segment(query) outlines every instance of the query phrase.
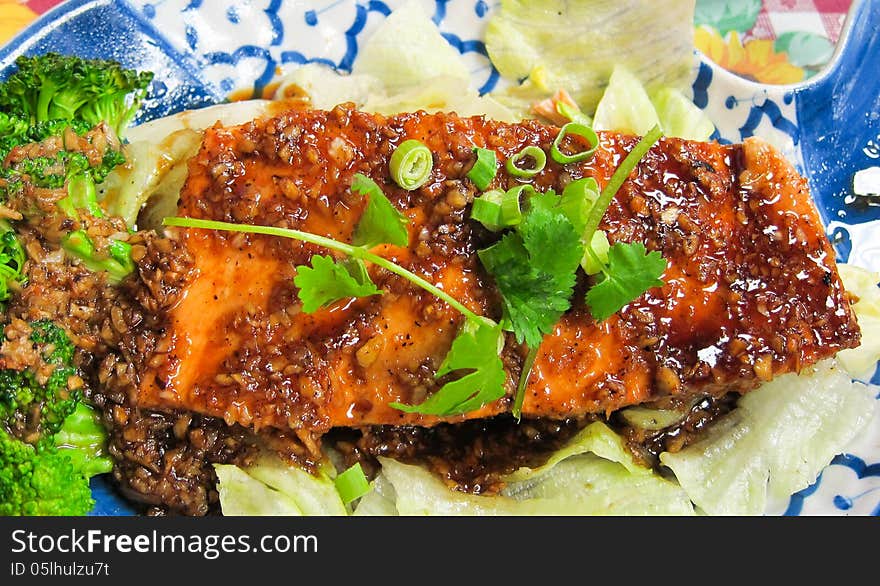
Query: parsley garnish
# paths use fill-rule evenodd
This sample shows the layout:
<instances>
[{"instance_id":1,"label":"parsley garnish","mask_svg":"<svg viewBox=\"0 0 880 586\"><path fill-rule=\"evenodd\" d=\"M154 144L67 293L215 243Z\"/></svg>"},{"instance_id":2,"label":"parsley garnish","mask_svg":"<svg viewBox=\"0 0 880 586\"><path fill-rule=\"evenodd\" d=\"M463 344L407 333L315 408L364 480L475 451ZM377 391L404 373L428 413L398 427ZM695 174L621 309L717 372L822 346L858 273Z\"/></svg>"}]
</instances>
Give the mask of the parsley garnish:
<instances>
[{"instance_id":1,"label":"parsley garnish","mask_svg":"<svg viewBox=\"0 0 880 586\"><path fill-rule=\"evenodd\" d=\"M514 333L518 342L524 342L530 346L538 346L544 334L551 332L560 317L571 305L570 299L576 279L576 271L584 252L579 235L561 207L553 205L552 200L560 200L553 192L532 196L529 207L521 223L516 229L505 234L499 242L478 252L485 268L494 278L502 298L505 323Z\"/></svg>"},{"instance_id":2,"label":"parsley garnish","mask_svg":"<svg viewBox=\"0 0 880 586\"><path fill-rule=\"evenodd\" d=\"M314 244L343 253L350 258L337 262L331 256L313 255L310 266L299 265L294 282L299 289L298 295L303 304L303 311L309 313L346 297L359 297L382 293L370 279L364 261L375 264L406 279L444 301L465 316L465 320L435 376L439 378L455 373L465 373L461 377L447 382L421 405L391 404L406 412L449 416L472 411L503 396L505 392L506 373L498 355L503 344L502 328L490 319L477 315L446 292L392 261L370 252L369 248L385 242L403 246L407 244L406 218L395 209L373 181L358 173L352 186L353 190L371 198L355 230L354 244L348 244L323 236L298 230L177 217L164 218L163 225L262 234L290 238Z\"/></svg>"},{"instance_id":3,"label":"parsley garnish","mask_svg":"<svg viewBox=\"0 0 880 586\"><path fill-rule=\"evenodd\" d=\"M587 292L586 299L592 314L597 321L603 321L651 288L665 285L659 278L666 269L667 263L658 251L648 253L643 243L617 243L611 246L608 252L608 263L602 267L600 280Z\"/></svg>"},{"instance_id":4,"label":"parsley garnish","mask_svg":"<svg viewBox=\"0 0 880 586\"><path fill-rule=\"evenodd\" d=\"M518 342L525 342L528 349L511 411L516 418L520 417L526 383L543 336L551 332L560 318L571 306L577 271L585 257L602 273L598 281L588 292L586 301L595 320L603 321L652 287L665 284L659 279L667 265L658 251L647 254L644 244L617 243L609 249L606 263L592 248L599 224L614 196L641 159L662 134L657 126L639 141L616 170L600 194L595 179L587 178L574 181L558 196L551 190L541 194L530 189L522 222L506 231L497 243L478 252L484 266L494 279L502 298L504 313L503 326L513 331Z\"/></svg>"},{"instance_id":5,"label":"parsley garnish","mask_svg":"<svg viewBox=\"0 0 880 586\"><path fill-rule=\"evenodd\" d=\"M338 263L330 256L314 255L311 259L311 267L303 265L297 267L297 275L294 279L294 283L299 289L298 295L303 304L303 312L312 313L335 302L345 298L371 296L382 292L371 280L362 260L350 258Z\"/></svg>"},{"instance_id":6,"label":"parsley garnish","mask_svg":"<svg viewBox=\"0 0 880 586\"><path fill-rule=\"evenodd\" d=\"M354 192L368 197L368 204L356 227L352 240L353 245L369 248L386 243L402 246L408 245L408 233L406 227L408 220L403 214L394 207L375 182L362 174L358 173L354 177L351 188Z\"/></svg>"},{"instance_id":7,"label":"parsley garnish","mask_svg":"<svg viewBox=\"0 0 880 586\"><path fill-rule=\"evenodd\" d=\"M444 360L435 374L435 379L454 372L468 372L464 376L449 382L419 405L408 405L391 402L390 406L406 412L442 416L446 416L464 413L475 410L503 396L506 373L498 354L503 342L503 334L501 326L487 319L466 319Z\"/></svg>"}]
</instances>

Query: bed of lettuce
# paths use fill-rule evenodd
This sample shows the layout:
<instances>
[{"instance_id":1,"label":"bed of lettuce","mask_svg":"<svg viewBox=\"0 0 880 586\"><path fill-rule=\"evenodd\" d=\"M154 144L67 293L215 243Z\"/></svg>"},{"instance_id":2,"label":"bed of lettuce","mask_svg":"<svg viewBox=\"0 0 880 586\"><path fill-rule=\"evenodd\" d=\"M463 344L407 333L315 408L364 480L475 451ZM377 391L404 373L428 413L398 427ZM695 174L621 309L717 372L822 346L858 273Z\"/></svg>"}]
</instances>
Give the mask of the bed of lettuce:
<instances>
[{"instance_id":1,"label":"bed of lettuce","mask_svg":"<svg viewBox=\"0 0 880 586\"><path fill-rule=\"evenodd\" d=\"M603 423L590 424L538 469L519 469L508 477L500 495L480 496L450 490L442 480L421 467L381 458L381 470L362 497L347 503L337 486L337 468L329 463L315 475L290 466L267 454L247 470L232 465L216 465L223 515L753 515L765 513L769 503L783 499L811 484L825 466L868 426L875 413L877 389L858 381L869 379L880 357L880 275L842 264L840 272L848 289L860 298L854 307L863 330L863 345L800 374L783 375L742 398L736 409L713 425L702 440L674 454L662 453L663 474L636 465L619 436ZM317 108L328 108L351 101L363 110L389 114L409 110L448 111L512 121L535 115L531 106L564 88L594 128L641 133L658 123L668 136L706 141L715 129L710 120L688 98L693 66L692 3L666 0L655 3L652 10L625 10L627 4L586 0L533 3L503 0L487 25L485 39L488 55L505 79L514 80L483 96L473 88L467 65L416 2L409 2L394 11L361 49L350 75L314 63L285 73L276 96L284 96L292 84ZM269 111L269 100L250 100L181 114L135 127L129 133L132 164L123 175L109 177L104 197L109 210L145 227L159 227L162 216L173 215L189 156L199 147L200 131L216 122L239 124Z\"/></svg>"}]
</instances>

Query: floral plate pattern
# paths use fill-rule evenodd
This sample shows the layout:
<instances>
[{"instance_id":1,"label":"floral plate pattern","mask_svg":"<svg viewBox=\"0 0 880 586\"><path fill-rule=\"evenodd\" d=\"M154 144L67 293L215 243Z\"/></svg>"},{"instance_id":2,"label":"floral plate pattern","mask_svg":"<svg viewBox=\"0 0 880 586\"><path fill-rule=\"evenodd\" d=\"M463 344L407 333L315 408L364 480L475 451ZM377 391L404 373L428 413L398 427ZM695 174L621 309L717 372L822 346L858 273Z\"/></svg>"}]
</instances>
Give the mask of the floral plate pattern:
<instances>
[{"instance_id":1,"label":"floral plate pattern","mask_svg":"<svg viewBox=\"0 0 880 586\"><path fill-rule=\"evenodd\" d=\"M144 0L69 0L40 17L0 50L0 79L19 55L55 51L115 59L130 67L156 72L154 86L137 122L237 97L262 96L278 74L304 63L319 62L349 72L360 46L401 0ZM809 179L812 190L839 257L880 272L880 207L852 203L876 200L853 197L853 176L858 172L880 166L880 81L875 74L880 61L880 2L854 1L829 64L800 84L768 85L748 80L724 69L701 53L692 84L694 102L709 113L717 128L714 138L722 142L738 142L750 136L761 136L778 146ZM880 414L870 429L827 467L814 484L781 503L773 503L766 513L790 515L880 515ZM481 0L419 0L447 41L466 58L475 87L486 93L504 83L487 58L481 31L498 3ZM102 477L94 480L95 515L126 515L133 511ZM869 194L880 194L880 185L868 185Z\"/></svg>"}]
</instances>

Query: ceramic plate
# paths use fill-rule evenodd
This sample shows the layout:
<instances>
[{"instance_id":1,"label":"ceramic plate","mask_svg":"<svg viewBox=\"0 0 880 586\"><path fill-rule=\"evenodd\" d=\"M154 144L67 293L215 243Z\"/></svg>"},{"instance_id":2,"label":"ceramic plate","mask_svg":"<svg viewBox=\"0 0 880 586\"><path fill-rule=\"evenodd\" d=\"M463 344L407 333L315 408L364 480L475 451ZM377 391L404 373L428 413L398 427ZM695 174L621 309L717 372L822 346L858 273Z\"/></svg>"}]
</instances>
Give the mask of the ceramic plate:
<instances>
[{"instance_id":1,"label":"ceramic plate","mask_svg":"<svg viewBox=\"0 0 880 586\"><path fill-rule=\"evenodd\" d=\"M348 72L358 53L358 48L400 1L359 0L213 0L209 3L201 0L71 0L44 15L0 51L0 78L19 55L52 51L115 59L130 67L157 72L153 89L136 123L186 109L224 101L230 95L259 96L279 72L304 63L321 62ZM736 76L701 58L693 79L693 100L707 111L719 130L714 138L723 142L737 142L755 134L780 147L807 177L840 259L880 271L880 207L853 204L853 178L857 172L880 166L880 80L876 74L880 56L880 2L854 2L834 57L823 72L798 86L764 86ZM815 484L767 510L768 514L851 515L880 515L880 417L876 417L872 428L827 467ZM484 25L498 3L481 0L422 0L425 9L449 42L465 57L471 68L475 87L486 93L502 81L488 59L481 38ZM130 506L115 493L106 479L98 478L92 483L97 503L93 514L112 515L132 514Z\"/></svg>"}]
</instances>

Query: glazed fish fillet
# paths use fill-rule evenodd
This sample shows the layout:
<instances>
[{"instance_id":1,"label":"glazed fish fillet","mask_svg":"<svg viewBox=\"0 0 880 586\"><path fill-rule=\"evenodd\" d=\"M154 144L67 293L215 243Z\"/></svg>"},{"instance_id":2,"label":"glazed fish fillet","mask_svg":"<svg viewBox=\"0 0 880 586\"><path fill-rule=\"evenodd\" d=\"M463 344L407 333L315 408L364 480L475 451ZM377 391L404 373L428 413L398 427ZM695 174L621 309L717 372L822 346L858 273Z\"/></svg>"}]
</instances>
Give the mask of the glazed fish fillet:
<instances>
[{"instance_id":1,"label":"glazed fish fillet","mask_svg":"<svg viewBox=\"0 0 880 586\"><path fill-rule=\"evenodd\" d=\"M611 241L642 242L668 259L663 287L653 288L607 320L597 324L582 301L583 283L576 293L574 306L545 338L528 381L523 412L526 417L562 418L609 411L669 396L745 392L781 373L796 371L859 343L860 333L836 269L832 251L804 180L778 152L758 139L732 146L664 138L655 144L617 194L601 225ZM295 267L328 250L289 239L197 229L170 229L195 263L176 304L165 312L160 341L140 366L137 402L142 407L201 412L248 426L290 428L319 434L337 426L436 424L439 418L404 413L389 406L391 402L419 403L442 385L433 377L464 318L440 300L381 268L370 267L371 276L385 294L340 302L311 314L302 313L294 283ZM349 189L356 172L371 177L408 220L409 246L378 245L374 250L439 286L477 313L500 319L500 300L476 253L497 238L468 217L476 189L466 177L477 146L494 149L502 162L529 144L548 150L559 129L532 121L513 124L446 114L411 113L386 118L340 106L332 111L295 110L235 127L209 128L180 195L179 216L300 229L349 242L366 201ZM535 180L536 187L560 191L569 181L591 175L603 186L638 137L600 132L600 147L591 161L560 165L551 160ZM389 159L397 144L414 137L432 150L435 163L430 182L412 193L399 188L389 179ZM449 422L508 412L525 353L509 335L502 356L508 376L508 396ZM509 188L518 183L502 167L491 187Z\"/></svg>"}]
</instances>

